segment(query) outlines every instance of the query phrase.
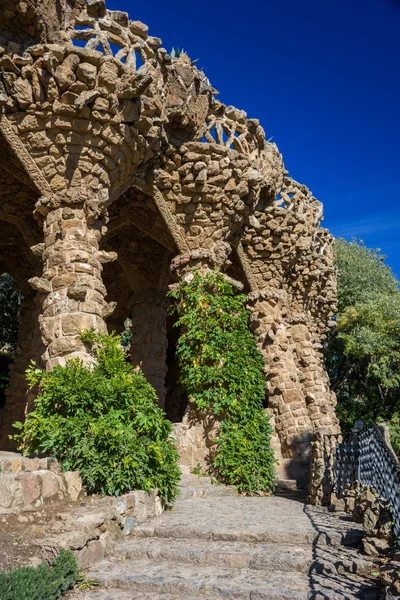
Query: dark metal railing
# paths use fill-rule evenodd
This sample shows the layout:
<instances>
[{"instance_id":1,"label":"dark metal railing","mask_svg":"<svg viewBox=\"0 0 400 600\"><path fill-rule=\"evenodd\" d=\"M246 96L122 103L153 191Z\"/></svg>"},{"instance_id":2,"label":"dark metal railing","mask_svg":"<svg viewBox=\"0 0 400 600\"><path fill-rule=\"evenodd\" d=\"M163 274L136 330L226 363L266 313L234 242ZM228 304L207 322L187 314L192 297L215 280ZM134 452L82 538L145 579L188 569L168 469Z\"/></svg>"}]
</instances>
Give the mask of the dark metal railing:
<instances>
[{"instance_id":1,"label":"dark metal railing","mask_svg":"<svg viewBox=\"0 0 400 600\"><path fill-rule=\"evenodd\" d=\"M343 436L329 436L329 442L333 464L329 470L333 490L338 497L342 495L347 486L356 482L373 487L378 496L388 501L392 510L395 536L399 536L400 530L400 464L380 428L375 425L371 425Z\"/></svg>"}]
</instances>

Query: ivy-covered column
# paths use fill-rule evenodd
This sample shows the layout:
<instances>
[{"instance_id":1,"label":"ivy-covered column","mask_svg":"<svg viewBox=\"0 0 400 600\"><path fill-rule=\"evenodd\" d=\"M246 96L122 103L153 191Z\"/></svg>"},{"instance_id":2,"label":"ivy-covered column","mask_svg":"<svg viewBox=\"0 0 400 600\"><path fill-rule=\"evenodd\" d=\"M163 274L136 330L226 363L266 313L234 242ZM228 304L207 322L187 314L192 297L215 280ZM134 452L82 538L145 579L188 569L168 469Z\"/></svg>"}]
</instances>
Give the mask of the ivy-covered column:
<instances>
[{"instance_id":1,"label":"ivy-covered column","mask_svg":"<svg viewBox=\"0 0 400 600\"><path fill-rule=\"evenodd\" d=\"M203 469L208 469L212 460L215 450L216 438L220 423L218 417L209 410L199 410L193 397L189 396L189 400L182 423L174 425L174 433L180 456L181 465L190 468L201 465ZM226 262L230 249L229 243L220 242L211 249L199 248L184 254L178 255L171 261L171 269L180 283L189 283L193 281L196 273L206 274L212 271L221 269ZM170 286L174 290L179 287L179 283Z\"/></svg>"},{"instance_id":2,"label":"ivy-covered column","mask_svg":"<svg viewBox=\"0 0 400 600\"><path fill-rule=\"evenodd\" d=\"M182 448L183 435L178 439L181 456L196 458L192 445L204 462L198 461L203 468L209 470L223 483L237 485L239 492L269 492L274 486L274 457L271 445L272 429L269 418L263 407L265 396L265 382L263 372L263 358L257 347L255 338L249 328L249 313L246 309L246 296L240 293L222 273L205 269L199 269L186 274L172 294L176 302L181 332L177 345L177 355L180 368L180 379L188 394L192 415L197 416L199 439L194 434L194 429L189 421L186 433L187 445Z\"/></svg>"},{"instance_id":3,"label":"ivy-covered column","mask_svg":"<svg viewBox=\"0 0 400 600\"><path fill-rule=\"evenodd\" d=\"M30 280L32 287L42 293L42 313L39 319L42 338L46 348L43 358L48 368L65 363L67 357L78 357L87 361L91 358L79 335L83 330L92 329L102 333L106 333L105 317L114 309L105 301L106 289L102 281L102 263L116 258L99 250L99 241L106 228L100 220L89 221L82 206L62 206L46 211L43 222L44 244L42 249L43 275Z\"/></svg>"},{"instance_id":4,"label":"ivy-covered column","mask_svg":"<svg viewBox=\"0 0 400 600\"><path fill-rule=\"evenodd\" d=\"M294 351L295 347L286 323L287 317L287 306L285 290L266 288L261 291L252 292L248 296L248 306L252 314L250 320L251 327L256 336L259 348L263 355L265 364L264 369L267 385L269 407L273 409L275 416L275 425L281 444L283 458L301 457L308 452L311 438L312 427L302 387L303 373L297 368Z\"/></svg>"},{"instance_id":5,"label":"ivy-covered column","mask_svg":"<svg viewBox=\"0 0 400 600\"><path fill-rule=\"evenodd\" d=\"M131 318L132 320L131 359L133 366L140 366L147 380L156 390L159 400L160 407L163 408L165 403L165 378L167 370L166 357L168 341L166 328L167 306L167 300L164 293L156 291L152 291L134 295Z\"/></svg>"}]
</instances>

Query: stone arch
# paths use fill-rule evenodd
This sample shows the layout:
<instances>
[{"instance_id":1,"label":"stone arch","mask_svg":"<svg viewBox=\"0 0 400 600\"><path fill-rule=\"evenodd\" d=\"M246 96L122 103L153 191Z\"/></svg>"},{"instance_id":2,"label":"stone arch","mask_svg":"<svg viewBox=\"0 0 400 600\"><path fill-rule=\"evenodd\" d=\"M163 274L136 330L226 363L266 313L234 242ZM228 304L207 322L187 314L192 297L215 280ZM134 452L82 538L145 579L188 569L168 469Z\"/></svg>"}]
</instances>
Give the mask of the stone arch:
<instances>
[{"instance_id":1,"label":"stone arch","mask_svg":"<svg viewBox=\"0 0 400 600\"><path fill-rule=\"evenodd\" d=\"M21 283L37 291L42 308L40 323L47 367L65 363L69 356L89 357L78 335L82 328L94 327L104 332L107 324L120 331L127 307L140 325L145 304L154 308L154 324L161 313L162 296L168 284L170 259L174 278L184 277L192 267L218 268L243 284L252 314L250 322L265 360L265 374L284 455L289 459L309 450L306 438L313 431L335 432L334 402L318 347L334 308L335 290L331 236L320 227L321 205L304 186L288 179L278 147L268 141L258 120L248 118L245 112L216 101L217 94L204 73L193 65L186 54L171 57L143 23L130 20L126 12L106 10L105 1L68 0L56 15L53 2L32 2L27 12L17 10L20 0L14 0L15 19L0 14L0 43L6 48L0 59L0 159L6 172L23 186L9 202L0 198L0 224L17 231L31 272L20 276ZM158 342L150 336L150 343L165 349L164 325L157 324ZM162 397L162 372L150 373ZM129 245L151 248L145 257ZM318 389L317 380L324 378L324 389ZM22 31L19 42L15 38L16 27Z\"/></svg>"}]
</instances>

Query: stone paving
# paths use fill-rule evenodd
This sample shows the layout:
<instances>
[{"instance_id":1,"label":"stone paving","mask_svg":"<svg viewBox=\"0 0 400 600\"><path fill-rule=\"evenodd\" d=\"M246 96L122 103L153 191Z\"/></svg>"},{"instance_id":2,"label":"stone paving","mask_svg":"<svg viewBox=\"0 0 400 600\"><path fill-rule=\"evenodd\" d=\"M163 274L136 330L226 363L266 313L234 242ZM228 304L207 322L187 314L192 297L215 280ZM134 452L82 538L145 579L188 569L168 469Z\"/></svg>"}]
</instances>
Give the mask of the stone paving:
<instances>
[{"instance_id":1,"label":"stone paving","mask_svg":"<svg viewBox=\"0 0 400 600\"><path fill-rule=\"evenodd\" d=\"M269 497L238 497L233 490L225 490L222 497L220 487L211 485L210 480L185 475L182 496L174 508L149 522L136 528L134 535L118 545L113 556L92 568L86 577L99 581L100 589L78 593L73 597L79 600L185 600L197 599L296 600L321 599L325 600L378 599L379 592L371 575L374 569L373 563L357 551L362 534L345 514L331 514L324 509L307 506L302 497L295 494Z\"/></svg>"}]
</instances>

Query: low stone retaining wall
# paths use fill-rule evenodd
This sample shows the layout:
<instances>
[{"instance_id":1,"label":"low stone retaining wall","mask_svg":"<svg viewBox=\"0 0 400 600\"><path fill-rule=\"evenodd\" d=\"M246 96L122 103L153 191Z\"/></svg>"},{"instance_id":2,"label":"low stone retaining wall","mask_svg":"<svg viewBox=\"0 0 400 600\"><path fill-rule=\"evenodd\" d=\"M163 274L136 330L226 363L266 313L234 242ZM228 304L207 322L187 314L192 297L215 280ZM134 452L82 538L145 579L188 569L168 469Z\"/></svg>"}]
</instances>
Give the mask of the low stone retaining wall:
<instances>
[{"instance_id":1,"label":"low stone retaining wall","mask_svg":"<svg viewBox=\"0 0 400 600\"><path fill-rule=\"evenodd\" d=\"M26 458L13 453L0 453L0 515L3 520L10 518L24 519L32 525L40 520L40 525L36 527L40 532L39 537L33 535L30 543L36 548L34 561L38 564L45 560L52 561L60 549L64 548L73 551L77 558L79 568L83 569L104 559L111 551L116 542L133 533L136 526L163 512L164 504L156 491L149 493L139 490L130 492L118 497L85 496L79 472L62 472L58 462L51 458ZM33 513L27 516L21 513Z\"/></svg>"},{"instance_id":2,"label":"low stone retaining wall","mask_svg":"<svg viewBox=\"0 0 400 600\"><path fill-rule=\"evenodd\" d=\"M5 452L0 460L0 514L24 510L29 511L38 509L48 502L53 502L59 500L76 501L82 491L82 482L78 472L62 472L59 463L53 458L27 458L10 453L8 458Z\"/></svg>"},{"instance_id":3,"label":"low stone retaining wall","mask_svg":"<svg viewBox=\"0 0 400 600\"><path fill-rule=\"evenodd\" d=\"M134 533L135 526L163 513L164 505L156 492L133 491L117 498L107 497L102 498L90 497L72 510L62 512L57 515L57 521L52 523L51 530L44 538L36 542L42 549L42 556L46 558L46 552L54 553L63 548L73 551L77 558L79 568L82 569L101 561L111 552L116 542Z\"/></svg>"}]
</instances>

